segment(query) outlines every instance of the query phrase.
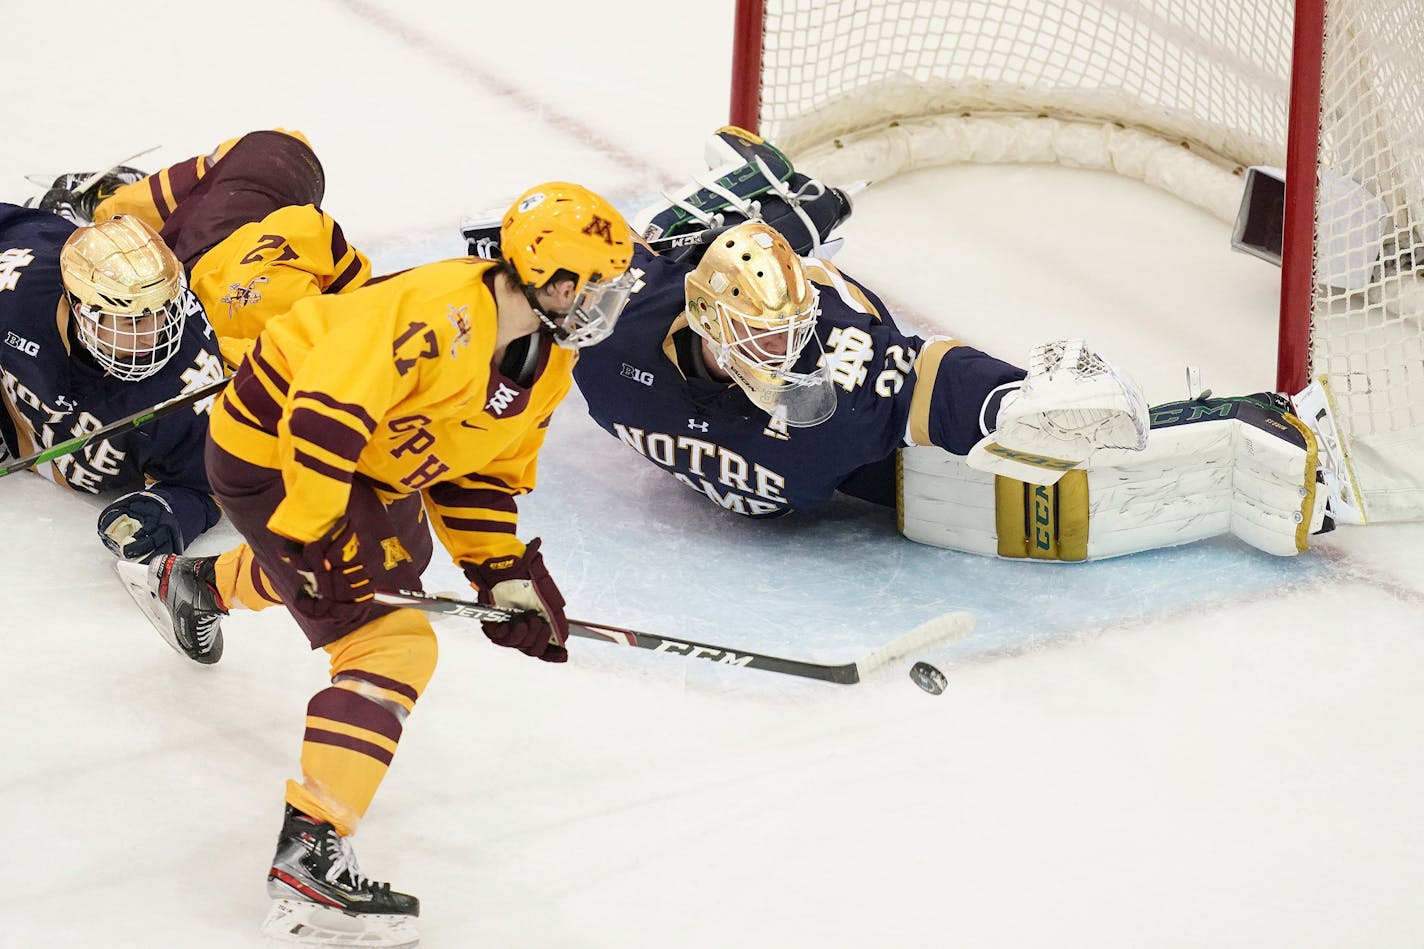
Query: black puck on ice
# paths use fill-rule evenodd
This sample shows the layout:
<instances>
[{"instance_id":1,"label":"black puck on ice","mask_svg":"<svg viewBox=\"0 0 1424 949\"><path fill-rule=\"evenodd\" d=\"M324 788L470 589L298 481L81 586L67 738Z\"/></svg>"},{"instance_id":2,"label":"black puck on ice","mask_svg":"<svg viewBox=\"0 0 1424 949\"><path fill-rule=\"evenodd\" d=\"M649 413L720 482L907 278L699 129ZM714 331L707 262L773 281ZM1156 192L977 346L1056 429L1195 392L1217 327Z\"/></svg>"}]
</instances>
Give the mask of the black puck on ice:
<instances>
[{"instance_id":1,"label":"black puck on ice","mask_svg":"<svg viewBox=\"0 0 1424 949\"><path fill-rule=\"evenodd\" d=\"M940 670L926 662L921 661L914 664L910 670L910 676L918 687L928 693L937 695L943 692L947 684L947 678Z\"/></svg>"}]
</instances>

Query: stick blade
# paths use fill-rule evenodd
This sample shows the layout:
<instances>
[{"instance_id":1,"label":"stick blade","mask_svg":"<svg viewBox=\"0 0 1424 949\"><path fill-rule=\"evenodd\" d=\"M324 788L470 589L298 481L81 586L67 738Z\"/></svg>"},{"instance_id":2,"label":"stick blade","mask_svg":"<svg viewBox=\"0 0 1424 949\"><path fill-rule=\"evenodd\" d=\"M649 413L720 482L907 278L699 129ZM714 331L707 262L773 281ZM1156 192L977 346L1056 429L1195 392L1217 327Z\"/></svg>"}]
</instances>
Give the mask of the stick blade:
<instances>
[{"instance_id":1,"label":"stick blade","mask_svg":"<svg viewBox=\"0 0 1424 949\"><path fill-rule=\"evenodd\" d=\"M952 611L930 619L904 635L873 651L855 664L861 677L892 661L928 647L965 639L974 631L976 623L974 615L966 611Z\"/></svg>"}]
</instances>

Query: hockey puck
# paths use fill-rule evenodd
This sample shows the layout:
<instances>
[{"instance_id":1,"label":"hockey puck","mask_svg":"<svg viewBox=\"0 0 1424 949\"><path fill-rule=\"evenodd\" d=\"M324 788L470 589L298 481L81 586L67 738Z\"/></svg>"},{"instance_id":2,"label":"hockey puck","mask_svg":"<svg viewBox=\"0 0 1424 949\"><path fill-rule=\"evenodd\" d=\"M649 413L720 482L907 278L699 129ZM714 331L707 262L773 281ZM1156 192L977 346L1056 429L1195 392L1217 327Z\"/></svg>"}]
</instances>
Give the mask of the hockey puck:
<instances>
[{"instance_id":1,"label":"hockey puck","mask_svg":"<svg viewBox=\"0 0 1424 949\"><path fill-rule=\"evenodd\" d=\"M925 692L935 695L942 694L947 684L947 678L940 670L926 662L921 661L914 664L910 670L910 676L917 686Z\"/></svg>"}]
</instances>

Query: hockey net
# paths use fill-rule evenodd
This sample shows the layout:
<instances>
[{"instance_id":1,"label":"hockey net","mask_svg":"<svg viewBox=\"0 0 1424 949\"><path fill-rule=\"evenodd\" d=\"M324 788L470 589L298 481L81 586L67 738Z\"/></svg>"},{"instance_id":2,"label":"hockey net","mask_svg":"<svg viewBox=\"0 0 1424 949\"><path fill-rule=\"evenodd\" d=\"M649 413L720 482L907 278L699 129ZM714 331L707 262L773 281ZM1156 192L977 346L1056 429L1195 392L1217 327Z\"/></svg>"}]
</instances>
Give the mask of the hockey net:
<instances>
[{"instance_id":1,"label":"hockey net","mask_svg":"<svg viewBox=\"0 0 1424 949\"><path fill-rule=\"evenodd\" d=\"M1424 266L1424 19L1394 0L883 0L738 0L731 121L758 131L793 157L799 169L838 185L953 162L1045 162L1112 171L1156 186L1234 223L1249 165L1285 170L1279 388L1294 393L1312 378L1323 379L1368 521L1424 518Z\"/></svg>"}]
</instances>

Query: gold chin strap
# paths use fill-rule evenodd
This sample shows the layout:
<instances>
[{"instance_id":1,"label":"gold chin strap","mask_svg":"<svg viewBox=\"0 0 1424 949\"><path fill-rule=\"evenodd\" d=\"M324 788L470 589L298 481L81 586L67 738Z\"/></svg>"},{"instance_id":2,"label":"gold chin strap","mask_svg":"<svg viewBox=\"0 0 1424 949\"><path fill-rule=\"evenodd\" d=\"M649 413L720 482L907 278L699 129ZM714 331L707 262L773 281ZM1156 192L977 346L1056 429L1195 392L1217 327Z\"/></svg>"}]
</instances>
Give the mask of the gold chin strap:
<instances>
[{"instance_id":1,"label":"gold chin strap","mask_svg":"<svg viewBox=\"0 0 1424 949\"><path fill-rule=\"evenodd\" d=\"M996 523L999 555L1006 558L1081 561L1086 560L1089 528L1088 487L1087 471L1071 469L1054 485L1037 485L999 476L995 480Z\"/></svg>"}]
</instances>

